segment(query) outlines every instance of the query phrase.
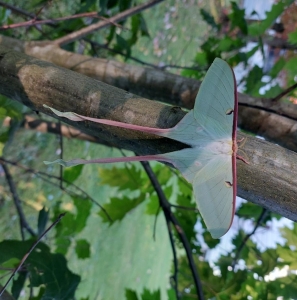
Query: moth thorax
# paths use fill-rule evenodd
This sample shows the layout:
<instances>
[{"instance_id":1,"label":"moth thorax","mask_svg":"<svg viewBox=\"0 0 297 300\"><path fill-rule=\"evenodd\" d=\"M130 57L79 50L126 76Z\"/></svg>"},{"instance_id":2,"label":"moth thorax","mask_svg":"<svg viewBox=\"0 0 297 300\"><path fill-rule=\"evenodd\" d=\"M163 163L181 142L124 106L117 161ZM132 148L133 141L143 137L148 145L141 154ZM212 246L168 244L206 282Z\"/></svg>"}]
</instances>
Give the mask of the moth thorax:
<instances>
[{"instance_id":1,"label":"moth thorax","mask_svg":"<svg viewBox=\"0 0 297 300\"><path fill-rule=\"evenodd\" d=\"M233 152L232 147L232 139L221 139L223 140L214 141L210 143L207 147L211 152L219 154L225 154L232 155Z\"/></svg>"}]
</instances>

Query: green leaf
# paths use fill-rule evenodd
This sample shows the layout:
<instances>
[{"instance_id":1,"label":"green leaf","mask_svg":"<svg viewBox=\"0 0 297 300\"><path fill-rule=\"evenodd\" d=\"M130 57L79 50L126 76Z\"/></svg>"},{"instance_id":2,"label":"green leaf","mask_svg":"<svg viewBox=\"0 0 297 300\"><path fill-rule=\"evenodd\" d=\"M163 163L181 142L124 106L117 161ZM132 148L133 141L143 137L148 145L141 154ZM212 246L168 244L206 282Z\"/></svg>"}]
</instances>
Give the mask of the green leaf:
<instances>
[{"instance_id":1,"label":"green leaf","mask_svg":"<svg viewBox=\"0 0 297 300\"><path fill-rule=\"evenodd\" d=\"M295 299L297 294L297 289L296 274L289 274L285 277L279 278L270 283L269 286L273 292L271 298L269 299L274 299L273 296L278 295L279 297L283 297L283 299Z\"/></svg>"},{"instance_id":2,"label":"green leaf","mask_svg":"<svg viewBox=\"0 0 297 300\"><path fill-rule=\"evenodd\" d=\"M148 289L144 289L143 294L142 292L141 299L144 300L160 300L161 298L160 290L158 290L154 292L150 292Z\"/></svg>"},{"instance_id":3,"label":"green leaf","mask_svg":"<svg viewBox=\"0 0 297 300\"><path fill-rule=\"evenodd\" d=\"M231 66L235 66L242 62L247 66L248 60L250 57L254 55L259 48L259 47L258 43L257 45L250 50L251 51L245 52L239 52L237 53L228 60L228 62L230 65Z\"/></svg>"},{"instance_id":4,"label":"green leaf","mask_svg":"<svg viewBox=\"0 0 297 300\"><path fill-rule=\"evenodd\" d=\"M136 43L138 39L138 35L140 32L141 36L149 36L149 34L147 26L145 20L142 16L141 14L136 14L131 17L131 30L130 34L131 34L130 38L128 39L128 43L130 46L130 47Z\"/></svg>"},{"instance_id":5,"label":"green leaf","mask_svg":"<svg viewBox=\"0 0 297 300\"><path fill-rule=\"evenodd\" d=\"M75 230L76 228L75 232L80 232L85 228L87 221L88 218L91 212L92 203L87 199L81 198L78 196L72 196L72 199L76 208L76 213L75 224L76 222Z\"/></svg>"},{"instance_id":6,"label":"green leaf","mask_svg":"<svg viewBox=\"0 0 297 300\"><path fill-rule=\"evenodd\" d=\"M77 266L79 271L83 278L83 288L78 291L77 298L82 297L88 291L90 299L97 299L97 295L100 295L102 299L125 299L126 287L140 295L145 288L153 292L160 288L163 297L166 297L167 288L171 272L172 258L172 252L168 238L168 234L166 224L163 217L158 218L155 241L153 238L155 216L150 216L145 214L146 206L144 202L134 209L124 218L119 222L115 222L110 226L105 226L95 214L89 222L89 226L85 229L84 235L88 236L88 240L92 246L92 252L97 254L89 258L87 266L85 261L79 261Z\"/></svg>"},{"instance_id":7,"label":"green leaf","mask_svg":"<svg viewBox=\"0 0 297 300\"><path fill-rule=\"evenodd\" d=\"M99 0L100 10L100 15L105 15L108 9L108 2L111 2L108 0Z\"/></svg>"},{"instance_id":8,"label":"green leaf","mask_svg":"<svg viewBox=\"0 0 297 300\"><path fill-rule=\"evenodd\" d=\"M274 65L270 71L269 74L272 78L276 78L284 67L286 63L285 59L282 57L280 57L276 63Z\"/></svg>"},{"instance_id":9,"label":"green leaf","mask_svg":"<svg viewBox=\"0 0 297 300\"><path fill-rule=\"evenodd\" d=\"M116 35L116 40L117 44L114 47L114 49L120 51L126 55L128 58L131 54L131 44L133 44L133 41L128 41L121 36L117 34Z\"/></svg>"},{"instance_id":10,"label":"green leaf","mask_svg":"<svg viewBox=\"0 0 297 300\"><path fill-rule=\"evenodd\" d=\"M221 29L220 28L220 25L216 23L214 17L210 14L204 9L202 9L204 8L200 9L200 13L204 21L212 27L217 30Z\"/></svg>"},{"instance_id":11,"label":"green leaf","mask_svg":"<svg viewBox=\"0 0 297 300\"><path fill-rule=\"evenodd\" d=\"M71 237L80 232L86 227L87 220L90 215L92 204L91 202L77 196L72 196L73 203L76 210L76 214L69 212L65 215L63 219L63 223L61 222L56 225L56 238L57 252L67 255L66 254L71 243ZM58 202L55 207L53 219L57 218L58 215L63 212L60 208L61 203ZM71 203L68 204L71 206Z\"/></svg>"},{"instance_id":12,"label":"green leaf","mask_svg":"<svg viewBox=\"0 0 297 300\"><path fill-rule=\"evenodd\" d=\"M151 195L148 203L146 207L146 214L153 215L157 216L156 215L160 210L159 198L158 197L156 193L155 193Z\"/></svg>"},{"instance_id":13,"label":"green leaf","mask_svg":"<svg viewBox=\"0 0 297 300\"><path fill-rule=\"evenodd\" d=\"M143 18L142 14L139 14L140 22L140 31L142 36L145 36L150 37L149 31L147 25L145 18Z\"/></svg>"},{"instance_id":14,"label":"green leaf","mask_svg":"<svg viewBox=\"0 0 297 300\"><path fill-rule=\"evenodd\" d=\"M132 290L128 289L126 289L125 296L126 296L126 300L138 300L138 297L136 292Z\"/></svg>"},{"instance_id":15,"label":"green leaf","mask_svg":"<svg viewBox=\"0 0 297 300\"><path fill-rule=\"evenodd\" d=\"M84 165L83 164L81 165L74 166L72 167L64 168L63 175L63 180L64 178L67 182L72 183L81 175Z\"/></svg>"},{"instance_id":16,"label":"green leaf","mask_svg":"<svg viewBox=\"0 0 297 300\"><path fill-rule=\"evenodd\" d=\"M79 259L84 259L90 257L90 245L88 241L84 239L81 239L76 241L75 251Z\"/></svg>"},{"instance_id":17,"label":"green leaf","mask_svg":"<svg viewBox=\"0 0 297 300\"><path fill-rule=\"evenodd\" d=\"M244 44L243 40L238 38L238 39L231 38L227 36L226 36L218 42L217 50L220 52L227 52L234 51L234 50L242 48L244 45Z\"/></svg>"},{"instance_id":18,"label":"green leaf","mask_svg":"<svg viewBox=\"0 0 297 300\"><path fill-rule=\"evenodd\" d=\"M175 291L173 289L169 289L167 292L168 298L168 300L177 300L176 297Z\"/></svg>"},{"instance_id":19,"label":"green leaf","mask_svg":"<svg viewBox=\"0 0 297 300\"><path fill-rule=\"evenodd\" d=\"M132 5L133 1L132 3L132 0L120 0L119 3L119 10L122 11L129 9Z\"/></svg>"},{"instance_id":20,"label":"green leaf","mask_svg":"<svg viewBox=\"0 0 297 300\"><path fill-rule=\"evenodd\" d=\"M291 229L287 227L281 229L281 231L285 239L286 238L287 240L287 244L291 246L295 246L296 248L297 242L297 225L295 222L293 225L293 229Z\"/></svg>"},{"instance_id":21,"label":"green leaf","mask_svg":"<svg viewBox=\"0 0 297 300\"><path fill-rule=\"evenodd\" d=\"M27 277L27 272L19 272L16 279L13 280L13 283L11 291L12 295L15 299L18 299L23 288Z\"/></svg>"},{"instance_id":22,"label":"green leaf","mask_svg":"<svg viewBox=\"0 0 297 300\"><path fill-rule=\"evenodd\" d=\"M245 35L247 35L248 31L248 29L245 17L245 9L240 9L237 3L235 2L231 2L232 8L232 12L229 16L229 17L231 21L231 29L233 29L237 27L240 28L241 32Z\"/></svg>"},{"instance_id":23,"label":"green leaf","mask_svg":"<svg viewBox=\"0 0 297 300\"><path fill-rule=\"evenodd\" d=\"M208 67L209 66L209 62L208 62L206 53L204 52L199 52L195 55L195 59L194 59L196 63L197 63L199 67L204 68Z\"/></svg>"},{"instance_id":24,"label":"green leaf","mask_svg":"<svg viewBox=\"0 0 297 300\"><path fill-rule=\"evenodd\" d=\"M106 184L113 187L117 187L119 191L126 190L126 189L133 190L137 190L142 186L141 171L141 170L137 168L134 164L130 164L128 168L127 165L125 168L113 167L110 169L104 168L100 168L99 171L99 176L101 180L101 184Z\"/></svg>"},{"instance_id":25,"label":"green leaf","mask_svg":"<svg viewBox=\"0 0 297 300\"><path fill-rule=\"evenodd\" d=\"M264 93L263 97L266 98L270 99L275 97L279 95L279 94L283 92L283 89L278 85L280 84L277 84L273 86L268 90Z\"/></svg>"},{"instance_id":26,"label":"green leaf","mask_svg":"<svg viewBox=\"0 0 297 300\"><path fill-rule=\"evenodd\" d=\"M158 179L159 182L161 186L164 186L168 184L168 181L169 179L172 175L173 174L171 168L167 167L162 164L159 163L155 165L153 169L155 174ZM147 175L145 175L146 177L147 179Z\"/></svg>"},{"instance_id":27,"label":"green leaf","mask_svg":"<svg viewBox=\"0 0 297 300\"><path fill-rule=\"evenodd\" d=\"M233 45L233 39L227 36L223 38L220 41L218 45L218 49L223 52L228 51Z\"/></svg>"},{"instance_id":28,"label":"green leaf","mask_svg":"<svg viewBox=\"0 0 297 300\"><path fill-rule=\"evenodd\" d=\"M246 87L245 89L246 93L250 94L256 91L257 93L258 91L258 85L259 81L261 84L261 80L263 76L263 70L257 65L255 65L249 73L246 82Z\"/></svg>"},{"instance_id":29,"label":"green leaf","mask_svg":"<svg viewBox=\"0 0 297 300\"><path fill-rule=\"evenodd\" d=\"M295 31L288 34L288 40L291 44L296 45L297 45L297 28Z\"/></svg>"},{"instance_id":30,"label":"green leaf","mask_svg":"<svg viewBox=\"0 0 297 300\"><path fill-rule=\"evenodd\" d=\"M262 253L261 254L261 265L256 265L253 269L253 271L264 278L264 276L269 274L270 272L274 270L277 265L278 256L276 250L274 249L269 249Z\"/></svg>"},{"instance_id":31,"label":"green leaf","mask_svg":"<svg viewBox=\"0 0 297 300\"><path fill-rule=\"evenodd\" d=\"M111 221L101 209L98 214L103 220L103 222L106 222L111 224L115 222L115 221L119 221L123 219L126 215L128 213L144 201L146 195L142 194L140 196L134 199L130 199L129 197L125 196L124 196L120 198L114 197L110 198L110 202L104 205L105 210L107 211L111 219Z\"/></svg>"},{"instance_id":32,"label":"green leaf","mask_svg":"<svg viewBox=\"0 0 297 300\"><path fill-rule=\"evenodd\" d=\"M250 202L245 202L247 203L242 203L241 206L237 209L236 214L237 215L242 218L245 219L250 219L257 220L262 213L263 209L263 208Z\"/></svg>"},{"instance_id":33,"label":"green leaf","mask_svg":"<svg viewBox=\"0 0 297 300\"><path fill-rule=\"evenodd\" d=\"M109 35L105 37L105 38L107 42L108 45L112 40L113 39L115 34L116 34L116 26L112 26L109 31Z\"/></svg>"},{"instance_id":34,"label":"green leaf","mask_svg":"<svg viewBox=\"0 0 297 300\"><path fill-rule=\"evenodd\" d=\"M197 240L196 236L197 234L195 229L195 225L197 222L198 213L199 212L195 211L196 207L196 203L192 202L192 197L188 195L189 196L187 196L183 194L179 194L177 198L177 205L190 209L176 208L175 211L175 215L179 221L181 226L183 229L188 240L191 244L192 249L200 250L200 244L197 248ZM219 241L217 240L211 239L214 241Z\"/></svg>"},{"instance_id":35,"label":"green leaf","mask_svg":"<svg viewBox=\"0 0 297 300\"><path fill-rule=\"evenodd\" d=\"M205 224L202 220L201 218L202 225L204 229L204 233L203 231L202 235L204 239L204 241L210 249L212 249L216 247L220 242L220 240L218 239L213 239L210 234L209 231L207 231Z\"/></svg>"},{"instance_id":36,"label":"green leaf","mask_svg":"<svg viewBox=\"0 0 297 300\"><path fill-rule=\"evenodd\" d=\"M295 56L293 56L293 57L289 59L286 63L285 68L287 70L288 74L289 77L293 77L294 78L296 76L297 72L297 57Z\"/></svg>"},{"instance_id":37,"label":"green leaf","mask_svg":"<svg viewBox=\"0 0 297 300\"><path fill-rule=\"evenodd\" d=\"M232 243L235 247L237 250L240 246L241 247L243 241L246 235L243 230L239 230L235 237L232 239ZM245 259L247 258L249 250L246 246L243 246L242 250L241 250L239 258L246 260Z\"/></svg>"},{"instance_id":38,"label":"green leaf","mask_svg":"<svg viewBox=\"0 0 297 300\"><path fill-rule=\"evenodd\" d=\"M11 10L9 9L4 8L6 7L0 7L0 23L2 24L6 24L10 15L11 15Z\"/></svg>"},{"instance_id":39,"label":"green leaf","mask_svg":"<svg viewBox=\"0 0 297 300\"><path fill-rule=\"evenodd\" d=\"M73 298L76 289L80 281L80 276L73 273L67 268L67 263L65 257L60 254L54 254L50 253L49 249L44 243L39 243L33 251L28 257L26 261L27 270L30 274L31 281L30 286L33 287L38 287L41 285L45 286L43 297L43 299L55 299L60 300ZM0 242L0 264L12 258L22 259L24 255L28 252L34 241L18 241L10 240L6 241Z\"/></svg>"},{"instance_id":40,"label":"green leaf","mask_svg":"<svg viewBox=\"0 0 297 300\"><path fill-rule=\"evenodd\" d=\"M40 236L45 230L49 215L49 210L44 207L39 211L38 218L38 236Z\"/></svg>"},{"instance_id":41,"label":"green leaf","mask_svg":"<svg viewBox=\"0 0 297 300\"><path fill-rule=\"evenodd\" d=\"M275 21L283 12L286 7L292 3L293 3L293 0L282 0L272 6L272 8L268 13L267 11L266 16L260 23L256 22L248 26L248 31L249 35L254 36L263 35L268 28L270 28Z\"/></svg>"},{"instance_id":42,"label":"green leaf","mask_svg":"<svg viewBox=\"0 0 297 300\"><path fill-rule=\"evenodd\" d=\"M12 118L20 121L22 119L23 115L22 113L24 109L24 106L18 102L7 98L1 95L0 96L0 119L2 119L8 116Z\"/></svg>"}]
</instances>

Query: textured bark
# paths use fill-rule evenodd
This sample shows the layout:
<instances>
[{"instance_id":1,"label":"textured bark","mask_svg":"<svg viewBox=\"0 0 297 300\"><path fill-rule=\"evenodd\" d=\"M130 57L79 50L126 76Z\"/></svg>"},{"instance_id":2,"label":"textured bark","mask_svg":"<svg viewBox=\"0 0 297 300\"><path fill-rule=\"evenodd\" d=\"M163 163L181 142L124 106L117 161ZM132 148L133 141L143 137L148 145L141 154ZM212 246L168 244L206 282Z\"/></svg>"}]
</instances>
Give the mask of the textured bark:
<instances>
[{"instance_id":1,"label":"textured bark","mask_svg":"<svg viewBox=\"0 0 297 300\"><path fill-rule=\"evenodd\" d=\"M178 109L139 97L72 71L57 67L53 64L35 59L26 55L0 46L0 93L21 102L35 110L39 110L51 115L49 110L43 108L42 104L46 104L62 111L73 111L88 116L105 118L139 125L164 128L174 126L186 113ZM248 165L240 161L238 163L238 195L293 220L297 222L297 201L296 197L297 191L297 154L268 142L241 134L247 141L240 147L250 164ZM104 140L118 147L132 150L142 154L153 154L174 151L182 148L186 145L174 141L145 134L86 122L74 122L63 120L73 125L82 131Z\"/></svg>"},{"instance_id":2,"label":"textured bark","mask_svg":"<svg viewBox=\"0 0 297 300\"><path fill-rule=\"evenodd\" d=\"M157 102L145 99L77 73L34 58L7 48L0 46L0 93L10 98L21 102L32 109L52 115L50 111L44 108L43 103L63 111L74 111L80 114L100 118L105 118L139 125L164 128L172 127L186 114L181 109L163 105ZM78 123L63 119L67 123L74 125L82 131L121 148L126 148L141 154L165 152L181 149L185 145L167 139L166 143L161 142L162 138L138 132L87 122Z\"/></svg>"},{"instance_id":3,"label":"textured bark","mask_svg":"<svg viewBox=\"0 0 297 300\"><path fill-rule=\"evenodd\" d=\"M154 99L190 109L193 108L194 103L200 84L197 80L191 79L168 73L159 70L130 65L118 62L81 55L65 51L47 42L24 42L0 35L0 44L8 45L14 49L55 64L75 71L146 98ZM268 99L254 98L243 94L239 94L239 115L239 127L264 137L270 141L277 143L293 151L297 151L297 129L296 125L297 115L297 106L290 103L279 102L274 102ZM243 105L260 107L253 110L252 109ZM277 114L273 113L274 110Z\"/></svg>"},{"instance_id":4,"label":"textured bark","mask_svg":"<svg viewBox=\"0 0 297 300\"><path fill-rule=\"evenodd\" d=\"M243 148L239 147L238 154L244 156L249 161L249 165L239 162L237 163L238 181L238 195L273 212L276 212L294 221L297 221L297 197L296 199L297 191L297 154L291 151L263 140L245 136L246 138Z\"/></svg>"}]
</instances>

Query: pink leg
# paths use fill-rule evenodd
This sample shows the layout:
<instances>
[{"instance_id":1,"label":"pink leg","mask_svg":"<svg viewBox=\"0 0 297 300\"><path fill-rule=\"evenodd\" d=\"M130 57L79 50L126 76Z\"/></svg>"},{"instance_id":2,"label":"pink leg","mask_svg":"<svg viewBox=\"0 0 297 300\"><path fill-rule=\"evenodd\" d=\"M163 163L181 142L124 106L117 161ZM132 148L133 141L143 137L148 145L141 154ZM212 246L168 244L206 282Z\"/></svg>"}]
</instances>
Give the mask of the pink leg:
<instances>
[{"instance_id":1,"label":"pink leg","mask_svg":"<svg viewBox=\"0 0 297 300\"><path fill-rule=\"evenodd\" d=\"M242 161L247 164L250 164L246 159L241 156L237 155L236 154L236 158Z\"/></svg>"}]
</instances>

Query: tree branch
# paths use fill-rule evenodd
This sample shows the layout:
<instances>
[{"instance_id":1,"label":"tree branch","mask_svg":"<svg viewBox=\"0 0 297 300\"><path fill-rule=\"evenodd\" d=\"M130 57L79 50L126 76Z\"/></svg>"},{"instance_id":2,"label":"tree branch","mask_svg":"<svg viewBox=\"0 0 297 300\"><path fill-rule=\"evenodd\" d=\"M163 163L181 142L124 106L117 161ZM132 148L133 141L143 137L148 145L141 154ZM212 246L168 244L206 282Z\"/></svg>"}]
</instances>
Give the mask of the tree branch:
<instances>
[{"instance_id":1,"label":"tree branch","mask_svg":"<svg viewBox=\"0 0 297 300\"><path fill-rule=\"evenodd\" d=\"M6 165L0 161L0 165L1 164L5 174L7 182L9 186L16 209L19 216L20 223L20 227L22 239L23 240L25 239L23 229L26 229L32 236L36 236L36 234L32 228L30 226L27 221L24 213L22 208L21 201L18 195L17 190L11 175Z\"/></svg>"},{"instance_id":2,"label":"tree branch","mask_svg":"<svg viewBox=\"0 0 297 300\"><path fill-rule=\"evenodd\" d=\"M200 85L200 81L168 73L155 69L129 65L119 62L90 57L69 52L49 44L51 42L33 42L27 43L11 38L0 35L0 43L8 45L13 48L27 53L44 60L50 61L60 66L71 69L143 97L154 99L187 108L193 108L196 95ZM295 137L297 133L297 127L295 126L297 118L297 106L283 101L279 101L275 102L270 99L251 97L243 94L239 94L239 106L238 126L245 130L250 131L280 145L292 150L297 151L297 141ZM257 109L251 109L252 106Z\"/></svg>"},{"instance_id":3,"label":"tree branch","mask_svg":"<svg viewBox=\"0 0 297 300\"><path fill-rule=\"evenodd\" d=\"M97 118L106 118L117 121L150 127L169 128L176 125L186 113L179 109L153 101L148 100L82 75L33 58L18 52L0 46L0 93L12 99L19 101L35 110L51 114L51 112L42 106L46 104L61 111L73 111L79 114ZM239 149L245 152L249 165L239 162L237 163L238 185L238 195L269 210L280 214L292 220L297 221L297 207L296 203L297 185L297 154L275 145L240 133L239 137L246 137L246 143ZM183 144L172 140L127 130L89 122L74 122L62 119L67 123L72 125L85 133L106 141L119 148L128 149L142 155L171 152L188 147ZM296 142L295 136L291 143ZM251 114L245 117L251 119Z\"/></svg>"}]
</instances>

